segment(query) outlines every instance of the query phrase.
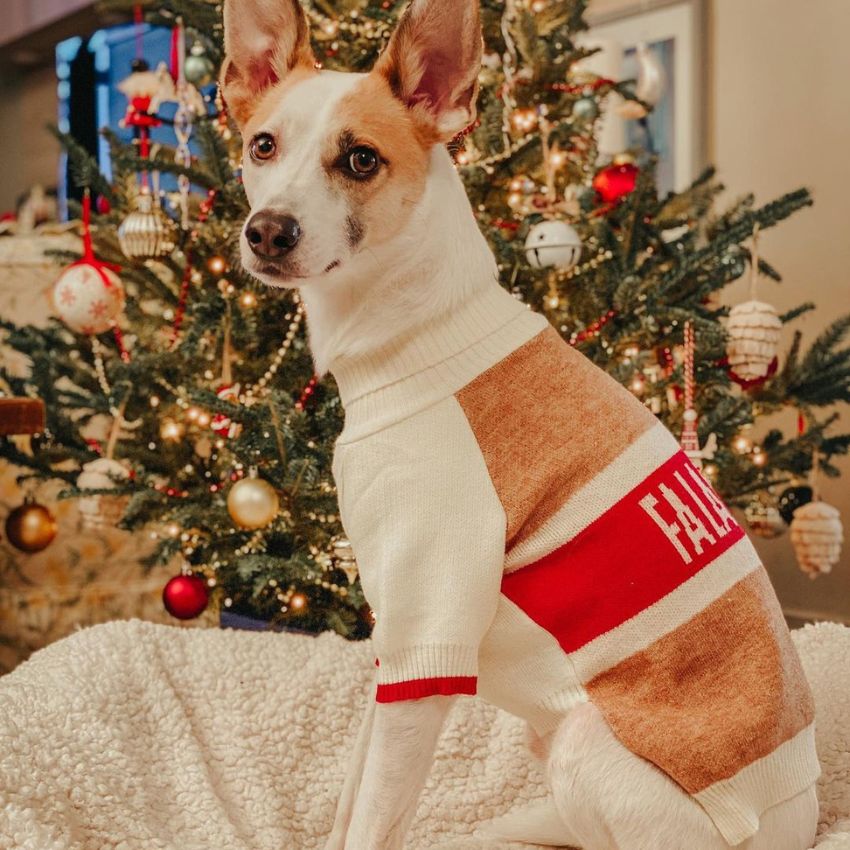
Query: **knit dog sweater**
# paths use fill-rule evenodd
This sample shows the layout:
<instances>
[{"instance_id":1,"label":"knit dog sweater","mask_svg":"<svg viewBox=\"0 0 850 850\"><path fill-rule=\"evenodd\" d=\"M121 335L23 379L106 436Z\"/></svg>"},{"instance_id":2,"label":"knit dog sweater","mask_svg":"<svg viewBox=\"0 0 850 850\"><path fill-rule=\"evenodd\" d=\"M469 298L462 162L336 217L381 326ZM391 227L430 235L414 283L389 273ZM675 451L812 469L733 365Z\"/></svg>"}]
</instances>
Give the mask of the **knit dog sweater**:
<instances>
[{"instance_id":1,"label":"knit dog sweater","mask_svg":"<svg viewBox=\"0 0 850 850\"><path fill-rule=\"evenodd\" d=\"M380 351L331 364L346 411L345 427L336 444L333 467L344 528L352 541L366 598L374 611L379 703L438 694L474 694L528 721L540 735L550 731L578 703L592 701L626 747L663 770L702 805L726 840L734 846L756 832L762 811L808 788L820 773L814 746L813 702L771 584L751 543L718 496L661 423L629 391L565 343L547 320L496 286L452 312L394 341Z\"/></svg>"}]
</instances>

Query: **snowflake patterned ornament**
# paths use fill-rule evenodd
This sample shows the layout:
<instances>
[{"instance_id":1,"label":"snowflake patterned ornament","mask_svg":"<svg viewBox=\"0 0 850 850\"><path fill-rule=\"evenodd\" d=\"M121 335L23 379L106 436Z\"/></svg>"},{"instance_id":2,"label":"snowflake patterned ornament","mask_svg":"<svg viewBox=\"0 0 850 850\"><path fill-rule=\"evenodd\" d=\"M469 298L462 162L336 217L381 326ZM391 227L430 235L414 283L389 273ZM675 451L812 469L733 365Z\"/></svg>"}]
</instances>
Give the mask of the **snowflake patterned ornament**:
<instances>
[{"instance_id":1,"label":"snowflake patterned ornament","mask_svg":"<svg viewBox=\"0 0 850 850\"><path fill-rule=\"evenodd\" d=\"M680 445L687 456L697 469L703 470L703 460L713 460L717 447L717 441L716 434L712 432L707 438L704 446L700 446L697 428L698 414L694 406L695 381L694 376L694 358L695 346L693 325L689 320L684 326L684 377L685 381L683 423Z\"/></svg>"},{"instance_id":2,"label":"snowflake patterned ornament","mask_svg":"<svg viewBox=\"0 0 850 850\"><path fill-rule=\"evenodd\" d=\"M83 233L84 249L82 258L65 269L56 282L53 289L53 302L56 313L72 331L88 334L100 334L113 326L124 305L124 292L122 283L116 273L117 267L97 260L93 252L90 229L90 199L87 192L83 205Z\"/></svg>"}]
</instances>

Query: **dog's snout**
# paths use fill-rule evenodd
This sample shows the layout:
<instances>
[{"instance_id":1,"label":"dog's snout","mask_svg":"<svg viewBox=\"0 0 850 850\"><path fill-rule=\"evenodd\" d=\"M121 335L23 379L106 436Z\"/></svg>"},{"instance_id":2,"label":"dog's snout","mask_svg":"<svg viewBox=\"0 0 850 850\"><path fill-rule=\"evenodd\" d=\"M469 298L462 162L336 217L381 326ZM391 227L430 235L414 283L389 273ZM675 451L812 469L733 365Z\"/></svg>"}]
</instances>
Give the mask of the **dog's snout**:
<instances>
[{"instance_id":1,"label":"dog's snout","mask_svg":"<svg viewBox=\"0 0 850 850\"><path fill-rule=\"evenodd\" d=\"M297 244L301 236L301 228L297 220L291 216L270 210L262 210L252 216L246 226L245 234L248 242L254 254L264 259L277 259L289 253Z\"/></svg>"}]
</instances>

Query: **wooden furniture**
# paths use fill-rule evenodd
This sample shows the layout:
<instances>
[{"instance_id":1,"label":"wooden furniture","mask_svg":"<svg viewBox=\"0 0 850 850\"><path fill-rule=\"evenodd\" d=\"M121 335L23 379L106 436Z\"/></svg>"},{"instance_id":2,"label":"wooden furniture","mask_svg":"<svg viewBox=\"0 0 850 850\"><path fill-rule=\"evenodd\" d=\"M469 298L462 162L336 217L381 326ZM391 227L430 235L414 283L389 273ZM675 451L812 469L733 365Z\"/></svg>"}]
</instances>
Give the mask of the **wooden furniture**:
<instances>
[{"instance_id":1,"label":"wooden furniture","mask_svg":"<svg viewBox=\"0 0 850 850\"><path fill-rule=\"evenodd\" d=\"M5 436L27 434L36 434L44 431L45 423L45 410L44 403L41 399L21 398L0 398L0 436Z\"/></svg>"}]
</instances>

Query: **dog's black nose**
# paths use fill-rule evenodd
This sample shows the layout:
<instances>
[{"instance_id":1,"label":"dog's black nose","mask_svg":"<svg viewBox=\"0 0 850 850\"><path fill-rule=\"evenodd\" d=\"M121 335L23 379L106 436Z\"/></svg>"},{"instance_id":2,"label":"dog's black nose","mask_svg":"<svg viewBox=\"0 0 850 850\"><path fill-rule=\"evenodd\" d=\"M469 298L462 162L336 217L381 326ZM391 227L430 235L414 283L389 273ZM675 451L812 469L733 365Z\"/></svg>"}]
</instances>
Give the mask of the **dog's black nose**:
<instances>
[{"instance_id":1,"label":"dog's black nose","mask_svg":"<svg viewBox=\"0 0 850 850\"><path fill-rule=\"evenodd\" d=\"M291 216L270 210L262 210L252 216L246 226L246 237L253 252L262 259L276 259L285 255L295 247L301 236L301 229L299 223Z\"/></svg>"}]
</instances>

